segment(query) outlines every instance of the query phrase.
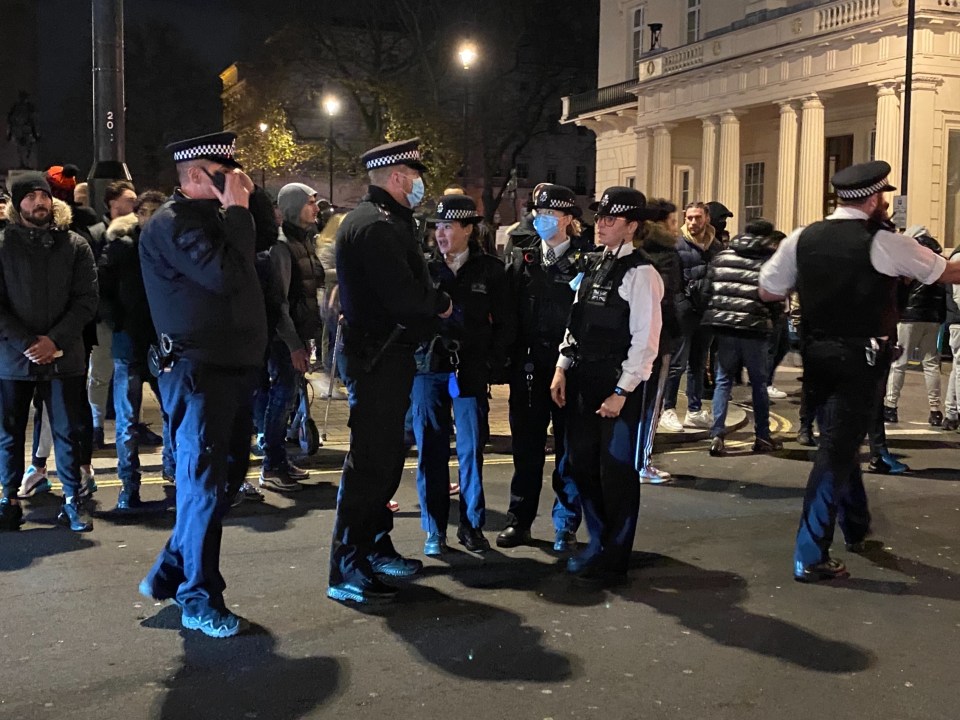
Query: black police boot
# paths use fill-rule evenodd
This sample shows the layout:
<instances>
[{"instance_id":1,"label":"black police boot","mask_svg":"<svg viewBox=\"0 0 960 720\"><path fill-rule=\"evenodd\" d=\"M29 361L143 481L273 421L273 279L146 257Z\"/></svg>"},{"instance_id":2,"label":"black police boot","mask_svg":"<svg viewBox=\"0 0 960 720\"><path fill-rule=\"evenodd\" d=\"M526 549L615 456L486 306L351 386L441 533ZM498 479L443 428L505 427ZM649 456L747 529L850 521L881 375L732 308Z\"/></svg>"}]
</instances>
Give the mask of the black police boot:
<instances>
[{"instance_id":1,"label":"black police boot","mask_svg":"<svg viewBox=\"0 0 960 720\"><path fill-rule=\"evenodd\" d=\"M942 412L935 410L930 412L928 420L929 424L934 427L942 427L944 419Z\"/></svg>"},{"instance_id":2,"label":"black police boot","mask_svg":"<svg viewBox=\"0 0 960 720\"><path fill-rule=\"evenodd\" d=\"M23 523L23 514L22 507L18 504L12 504L8 497L0 499L0 532L7 531L18 531Z\"/></svg>"},{"instance_id":3,"label":"black police boot","mask_svg":"<svg viewBox=\"0 0 960 720\"><path fill-rule=\"evenodd\" d=\"M460 542L468 551L476 553L484 553L490 549L490 545L484 536L481 529L472 527L468 525L461 525L458 530L457 537Z\"/></svg>"},{"instance_id":4,"label":"black police boot","mask_svg":"<svg viewBox=\"0 0 960 720\"><path fill-rule=\"evenodd\" d=\"M496 543L498 547L505 548L511 548L532 543L532 538L529 528L522 527L517 525L510 525L501 532L496 538Z\"/></svg>"}]
</instances>

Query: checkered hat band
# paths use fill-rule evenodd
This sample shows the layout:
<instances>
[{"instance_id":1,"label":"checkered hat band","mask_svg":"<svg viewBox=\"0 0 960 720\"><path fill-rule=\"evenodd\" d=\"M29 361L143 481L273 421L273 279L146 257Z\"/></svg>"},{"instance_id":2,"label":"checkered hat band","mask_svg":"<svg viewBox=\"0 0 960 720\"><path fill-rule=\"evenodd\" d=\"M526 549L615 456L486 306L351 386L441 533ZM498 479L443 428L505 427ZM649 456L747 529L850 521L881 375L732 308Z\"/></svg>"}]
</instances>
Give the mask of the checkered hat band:
<instances>
[{"instance_id":1,"label":"checkered hat band","mask_svg":"<svg viewBox=\"0 0 960 720\"><path fill-rule=\"evenodd\" d=\"M398 164L408 160L420 161L421 157L418 150L410 150L403 152L394 154L371 159L366 164L367 170L371 169Z\"/></svg>"},{"instance_id":2,"label":"checkered hat band","mask_svg":"<svg viewBox=\"0 0 960 720\"><path fill-rule=\"evenodd\" d=\"M641 206L620 204L614 204L608 207L600 207L600 210L613 214L635 210L639 210Z\"/></svg>"},{"instance_id":3,"label":"checkered hat band","mask_svg":"<svg viewBox=\"0 0 960 720\"><path fill-rule=\"evenodd\" d=\"M442 219L453 220L475 217L477 216L476 211L467 209L438 209L438 214L442 215Z\"/></svg>"},{"instance_id":4,"label":"checkered hat band","mask_svg":"<svg viewBox=\"0 0 960 720\"><path fill-rule=\"evenodd\" d=\"M551 208L569 208L574 207L575 203L570 201L554 198L550 198L547 204Z\"/></svg>"},{"instance_id":5,"label":"checkered hat band","mask_svg":"<svg viewBox=\"0 0 960 720\"><path fill-rule=\"evenodd\" d=\"M235 142L228 144L206 144L193 147L178 151L173 154L173 158L175 162L180 162L194 159L206 156L216 156L232 158L235 151Z\"/></svg>"},{"instance_id":6,"label":"checkered hat band","mask_svg":"<svg viewBox=\"0 0 960 720\"><path fill-rule=\"evenodd\" d=\"M885 178L865 188L847 189L837 189L836 192L837 197L843 199L853 199L866 198L882 190L888 183L888 178Z\"/></svg>"}]
</instances>

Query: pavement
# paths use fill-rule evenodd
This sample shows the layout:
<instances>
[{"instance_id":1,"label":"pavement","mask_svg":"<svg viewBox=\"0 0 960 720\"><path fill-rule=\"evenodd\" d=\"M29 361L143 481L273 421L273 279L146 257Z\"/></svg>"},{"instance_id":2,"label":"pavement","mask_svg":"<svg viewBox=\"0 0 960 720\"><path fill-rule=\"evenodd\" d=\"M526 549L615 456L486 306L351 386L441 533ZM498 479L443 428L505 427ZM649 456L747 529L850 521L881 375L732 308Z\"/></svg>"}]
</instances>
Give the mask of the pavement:
<instances>
[{"instance_id":1,"label":"pavement","mask_svg":"<svg viewBox=\"0 0 960 720\"><path fill-rule=\"evenodd\" d=\"M909 372L897 426L887 426L890 445L913 469L909 476L865 476L879 548L862 557L834 548L851 570L851 579L807 586L791 581L792 546L812 452L792 441L797 419L797 371L787 363L776 383L792 395L774 403L772 422L787 446L774 456L751 454L751 425L733 431L725 458L710 458L705 440L664 444L656 463L675 475L671 485L645 487L629 585L594 593L572 585L562 571L564 556L552 553L547 482L533 545L476 556L455 544L442 559L425 559L425 575L405 585L397 603L361 610L325 599L326 572L340 464L346 447L345 402L332 402L326 445L304 462L313 472L302 493L239 506L226 520L221 558L229 606L253 623L247 635L216 641L180 628L177 608L140 597L136 588L170 531L173 513L160 511L129 522L100 512L93 533L78 535L54 526L57 499L42 496L27 504L27 525L18 533L0 533L0 601L7 609L0 624L0 719L267 718L620 718L799 719L820 713L840 718L957 719L955 684L960 628L957 533L960 510L959 435L926 426L925 390L918 373ZM484 467L488 538L503 526L511 471L503 396L494 396L491 415L493 441ZM422 558L412 457L397 496L401 505L393 536L400 551ZM99 508L107 511L116 500L115 458L104 452L97 457ZM149 454L145 497L161 507L165 497L157 455ZM733 398L745 409L749 389L738 387ZM324 409L318 400L312 412L321 423Z\"/></svg>"}]
</instances>

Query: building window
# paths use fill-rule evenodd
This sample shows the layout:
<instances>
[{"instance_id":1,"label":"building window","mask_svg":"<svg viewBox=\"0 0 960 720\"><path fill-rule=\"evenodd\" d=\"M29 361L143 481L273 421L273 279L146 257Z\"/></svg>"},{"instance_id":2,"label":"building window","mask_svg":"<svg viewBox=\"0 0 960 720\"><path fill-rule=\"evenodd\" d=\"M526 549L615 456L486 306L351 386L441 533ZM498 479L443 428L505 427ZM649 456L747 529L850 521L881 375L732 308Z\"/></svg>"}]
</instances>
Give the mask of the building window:
<instances>
[{"instance_id":1,"label":"building window","mask_svg":"<svg viewBox=\"0 0 960 720\"><path fill-rule=\"evenodd\" d=\"M686 21L686 40L688 44L698 42L700 38L701 8L701 0L687 0Z\"/></svg>"},{"instance_id":2,"label":"building window","mask_svg":"<svg viewBox=\"0 0 960 720\"><path fill-rule=\"evenodd\" d=\"M638 65L640 58L644 51L643 45L644 41L644 7L634 8L632 15L633 19L632 28L632 43L633 73L638 73Z\"/></svg>"},{"instance_id":3,"label":"building window","mask_svg":"<svg viewBox=\"0 0 960 720\"><path fill-rule=\"evenodd\" d=\"M950 129L948 133L946 172L946 190L944 220L944 235L940 240L943 247L957 247L960 243L960 129Z\"/></svg>"},{"instance_id":4,"label":"building window","mask_svg":"<svg viewBox=\"0 0 960 720\"><path fill-rule=\"evenodd\" d=\"M529 175L529 169L527 163L523 162L517 162L515 167L516 171L516 175L518 179L527 179Z\"/></svg>"},{"instance_id":5,"label":"building window","mask_svg":"<svg viewBox=\"0 0 960 720\"><path fill-rule=\"evenodd\" d=\"M636 180L634 176L628 176L625 182L626 186L632 189L634 189Z\"/></svg>"},{"instance_id":6,"label":"building window","mask_svg":"<svg viewBox=\"0 0 960 720\"><path fill-rule=\"evenodd\" d=\"M678 201L678 207L684 208L691 202L693 202L693 184L694 180L692 167L687 166L677 166L674 172L674 188L673 195Z\"/></svg>"},{"instance_id":7,"label":"building window","mask_svg":"<svg viewBox=\"0 0 960 720\"><path fill-rule=\"evenodd\" d=\"M546 183L557 184L557 165L553 164L548 164L546 172Z\"/></svg>"},{"instance_id":8,"label":"building window","mask_svg":"<svg viewBox=\"0 0 960 720\"><path fill-rule=\"evenodd\" d=\"M873 129L870 134L870 144L869 161L874 161L876 158L876 131L877 130Z\"/></svg>"},{"instance_id":9,"label":"building window","mask_svg":"<svg viewBox=\"0 0 960 720\"><path fill-rule=\"evenodd\" d=\"M586 195L587 173L586 166L581 165L577 165L575 169L575 177L574 190L575 194L582 195Z\"/></svg>"},{"instance_id":10,"label":"building window","mask_svg":"<svg viewBox=\"0 0 960 720\"><path fill-rule=\"evenodd\" d=\"M744 185L743 192L745 217L746 221L763 216L764 184L764 174L765 167L763 162L746 163L744 170Z\"/></svg>"}]
</instances>

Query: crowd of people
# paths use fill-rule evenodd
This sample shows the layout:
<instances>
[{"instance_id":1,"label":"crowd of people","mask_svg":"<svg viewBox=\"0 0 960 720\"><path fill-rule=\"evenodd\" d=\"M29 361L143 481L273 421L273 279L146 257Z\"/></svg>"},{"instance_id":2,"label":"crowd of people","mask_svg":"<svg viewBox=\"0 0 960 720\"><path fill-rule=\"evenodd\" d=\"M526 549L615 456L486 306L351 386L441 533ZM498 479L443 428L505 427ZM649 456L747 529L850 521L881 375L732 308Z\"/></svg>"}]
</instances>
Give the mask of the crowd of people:
<instances>
[{"instance_id":1,"label":"crowd of people","mask_svg":"<svg viewBox=\"0 0 960 720\"><path fill-rule=\"evenodd\" d=\"M105 188L102 218L84 203L85 189L70 166L17 175L0 229L0 466L3 471L0 530L17 530L24 520L20 500L51 490L45 463L52 447L63 492L60 520L77 533L94 525L86 501L97 489L90 457L105 446L104 427L112 395L120 489L115 512L134 513L141 507L139 446L163 445L163 476L176 487L177 524L140 588L143 595L177 602L184 626L217 638L235 635L246 623L225 606L219 560L223 517L233 503L264 500L263 490L295 493L310 473L291 462L286 441L308 370L322 368L331 394L339 375L349 398L351 440L340 481L327 594L338 602L369 603L393 598L397 580L420 574L423 562L398 553L391 540L393 500L412 441L418 449L417 484L426 557L446 552L452 493L460 492L456 539L470 553L488 551L483 473L491 384L508 385L513 465L507 521L494 540L503 549L531 542L546 465L548 429L555 434L551 475L554 551L569 554L566 569L578 584L600 588L625 582L638 519L641 484L671 480L652 460L654 435L691 427L709 431L711 456L723 456L731 389L745 370L751 390L756 453L776 452L783 444L770 432L769 399L784 397L772 380L789 347L788 322L798 327L804 364L800 443L820 446L808 485L795 553L794 578L814 582L846 573L828 553L837 519L849 549L861 550L871 527L857 453L865 434L870 436L872 471L906 471L887 449L883 421L896 421L906 357L897 344L923 353L932 426L958 427L956 369L941 406L937 333L944 320L951 322L949 345L960 353L960 311L951 284L960 278L960 263L947 263L924 228L892 233L883 198L889 166L881 162L849 167L832 179L841 206L828 219L785 235L763 218L750 219L734 238L724 231L730 211L718 202L676 205L618 185L597 194L594 228L586 228L574 192L554 183L538 184L502 258L497 255L475 201L454 187L425 218L414 213L425 197L424 166L416 139L377 146L361 157L371 179L368 193L354 210L340 216L306 183L287 183L273 201L234 160L235 135L220 132L170 145L180 184L171 197L120 179ZM140 422L144 383L156 394L163 415L161 434ZM25 435L31 407L35 409L32 464L25 467ZM252 433L254 452L263 457L258 485L247 481ZM685 372L687 408L683 423L675 408ZM454 439L460 476L451 483L448 461ZM582 521L588 532L585 546L577 538Z\"/></svg>"}]
</instances>

